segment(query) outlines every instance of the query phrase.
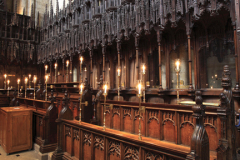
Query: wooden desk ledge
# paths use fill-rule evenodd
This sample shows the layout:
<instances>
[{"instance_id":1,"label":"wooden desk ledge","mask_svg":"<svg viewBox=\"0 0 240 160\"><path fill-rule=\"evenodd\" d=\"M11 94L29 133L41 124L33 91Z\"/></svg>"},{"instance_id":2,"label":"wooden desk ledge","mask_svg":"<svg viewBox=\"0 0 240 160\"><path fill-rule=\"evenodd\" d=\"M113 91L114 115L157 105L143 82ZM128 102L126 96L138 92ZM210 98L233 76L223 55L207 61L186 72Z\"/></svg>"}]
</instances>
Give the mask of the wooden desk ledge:
<instances>
[{"instance_id":1,"label":"wooden desk ledge","mask_svg":"<svg viewBox=\"0 0 240 160\"><path fill-rule=\"evenodd\" d=\"M190 146L178 145L170 142L157 140L152 138L142 136L142 140L139 140L137 135L121 131L111 129L107 128L104 131L102 126L94 125L89 123L81 122L81 124L79 124L79 121L75 120L68 120L62 119L63 123L64 121L66 125L72 125L76 127L84 128L85 129L90 130L99 134L102 134L117 138L121 140L123 140L127 142L134 142L135 145L143 146L144 147L155 148L162 152L172 153L174 152L177 158L182 159L186 157L188 153L190 153ZM217 158L216 152L212 151L210 153L210 160L213 160Z\"/></svg>"}]
</instances>

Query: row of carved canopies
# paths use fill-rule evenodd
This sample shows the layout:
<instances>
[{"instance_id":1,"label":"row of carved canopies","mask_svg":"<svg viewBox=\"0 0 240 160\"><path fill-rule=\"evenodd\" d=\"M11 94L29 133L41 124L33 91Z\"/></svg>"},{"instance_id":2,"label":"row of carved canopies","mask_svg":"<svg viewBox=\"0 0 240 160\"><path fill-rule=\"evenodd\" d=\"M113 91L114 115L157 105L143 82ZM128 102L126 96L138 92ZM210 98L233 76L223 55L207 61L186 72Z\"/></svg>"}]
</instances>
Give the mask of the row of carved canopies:
<instances>
[{"instance_id":1,"label":"row of carved canopies","mask_svg":"<svg viewBox=\"0 0 240 160\"><path fill-rule=\"evenodd\" d=\"M132 33L138 39L141 31L145 31L145 33L149 33L152 28L159 30L164 30L165 25L169 22L175 27L180 19L184 21L187 29L186 34L189 34L190 26L191 25L190 21L198 19L203 11L209 11L209 13L217 13L223 5L231 10L231 1L226 6L225 2L212 0L204 2L199 1L199 5L194 5L196 2L192 0L186 1L184 4L182 0L171 1L169 0L139 0L135 1L129 0L75 0L73 1L69 0L69 4L65 7L65 0L63 5L63 9L59 9L58 0L56 6L56 15L53 11L52 0L50 3L50 12L48 12L47 5L40 36L40 45L38 48L38 63L44 63L52 58L60 58L72 53L79 53L84 50L96 47L100 44L104 47L108 44L109 46L114 41L120 42L124 39L128 39ZM212 7L208 7L205 3L209 3Z\"/></svg>"}]
</instances>

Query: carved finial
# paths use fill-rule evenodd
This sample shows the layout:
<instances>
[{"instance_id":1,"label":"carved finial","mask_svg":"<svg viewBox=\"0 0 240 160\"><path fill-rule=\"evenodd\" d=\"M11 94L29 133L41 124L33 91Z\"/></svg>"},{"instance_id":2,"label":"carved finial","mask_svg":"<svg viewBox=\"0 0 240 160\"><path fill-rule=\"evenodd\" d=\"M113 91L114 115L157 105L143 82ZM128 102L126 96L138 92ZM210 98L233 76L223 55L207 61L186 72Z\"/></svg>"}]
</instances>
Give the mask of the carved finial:
<instances>
[{"instance_id":1,"label":"carved finial","mask_svg":"<svg viewBox=\"0 0 240 160\"><path fill-rule=\"evenodd\" d=\"M38 11L37 20L37 27L39 28L40 27L39 20L39 13Z\"/></svg>"},{"instance_id":2,"label":"carved finial","mask_svg":"<svg viewBox=\"0 0 240 160\"><path fill-rule=\"evenodd\" d=\"M15 2L14 13L18 13L17 12L18 0L15 0Z\"/></svg>"},{"instance_id":3,"label":"carved finial","mask_svg":"<svg viewBox=\"0 0 240 160\"><path fill-rule=\"evenodd\" d=\"M59 4L58 0L56 2L56 15L58 18L59 12Z\"/></svg>"},{"instance_id":4,"label":"carved finial","mask_svg":"<svg viewBox=\"0 0 240 160\"><path fill-rule=\"evenodd\" d=\"M53 9L52 0L50 2L50 22L52 22L53 18Z\"/></svg>"},{"instance_id":5,"label":"carved finial","mask_svg":"<svg viewBox=\"0 0 240 160\"><path fill-rule=\"evenodd\" d=\"M25 15L25 6L23 10L23 15Z\"/></svg>"},{"instance_id":6,"label":"carved finial","mask_svg":"<svg viewBox=\"0 0 240 160\"><path fill-rule=\"evenodd\" d=\"M68 93L66 89L63 100L63 107L68 107L69 102Z\"/></svg>"},{"instance_id":7,"label":"carved finial","mask_svg":"<svg viewBox=\"0 0 240 160\"><path fill-rule=\"evenodd\" d=\"M65 9L65 0L63 2L63 12Z\"/></svg>"}]
</instances>

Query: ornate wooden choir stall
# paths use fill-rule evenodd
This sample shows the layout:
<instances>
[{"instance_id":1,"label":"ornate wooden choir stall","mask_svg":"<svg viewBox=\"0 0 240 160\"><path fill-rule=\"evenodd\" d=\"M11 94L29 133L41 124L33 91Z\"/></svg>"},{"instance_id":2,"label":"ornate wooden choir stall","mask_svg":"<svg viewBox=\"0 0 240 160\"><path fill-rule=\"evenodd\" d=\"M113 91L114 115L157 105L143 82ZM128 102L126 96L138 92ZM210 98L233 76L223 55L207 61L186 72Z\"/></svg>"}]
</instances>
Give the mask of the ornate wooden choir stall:
<instances>
[{"instance_id":1,"label":"ornate wooden choir stall","mask_svg":"<svg viewBox=\"0 0 240 160\"><path fill-rule=\"evenodd\" d=\"M240 108L239 100L240 94L239 82L240 70L240 3L236 0L214 1L172 0L69 0L67 6L64 0L62 9L59 9L59 4L57 0L55 14L51 0L47 6L41 23L38 18L36 27L34 15L30 17L14 14L1 10L0 38L1 42L1 56L5 56L9 60L0 65L3 71L2 82L4 88L1 92L0 103L4 105L10 102L10 98L15 97L12 103L33 110L33 141L39 145L41 154L54 151L52 159L141 159L151 160L192 159L200 160L215 159L221 160L237 159L240 146L239 118ZM22 69L15 86L10 89L8 81L12 70L10 69L13 64L20 65ZM0 124L0 145L3 137L3 132ZM15 88L18 94L11 92ZM29 68L33 66L34 70Z\"/></svg>"}]
</instances>

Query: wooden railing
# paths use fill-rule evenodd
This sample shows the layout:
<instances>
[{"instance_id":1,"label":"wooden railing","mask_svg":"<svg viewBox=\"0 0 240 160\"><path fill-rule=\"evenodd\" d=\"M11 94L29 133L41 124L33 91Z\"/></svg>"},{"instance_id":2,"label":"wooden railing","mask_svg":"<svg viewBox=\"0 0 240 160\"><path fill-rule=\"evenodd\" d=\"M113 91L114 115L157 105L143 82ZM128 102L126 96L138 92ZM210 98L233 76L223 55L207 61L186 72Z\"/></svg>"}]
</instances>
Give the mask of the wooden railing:
<instances>
[{"instance_id":1,"label":"wooden railing","mask_svg":"<svg viewBox=\"0 0 240 160\"><path fill-rule=\"evenodd\" d=\"M145 106L145 111L142 117L141 122L142 127L141 132L143 136L175 143L176 144L180 144L190 146L191 141L191 137L193 133L194 128L196 124L196 120L192 116L193 112L192 110L192 106L178 105L160 104L142 103L142 106ZM139 112L139 103L132 102L112 101L106 101L106 106L107 106L105 111L106 115L106 127L109 128L134 134L138 134L139 120L138 122ZM209 136L210 150L212 151L216 151L220 137L221 127L220 129L221 121L217 113L217 109L220 107L210 107L206 106L206 115L204 118L204 125L207 132ZM101 107L101 125L103 122L103 102ZM111 109L111 103L113 106Z\"/></svg>"}]
</instances>

